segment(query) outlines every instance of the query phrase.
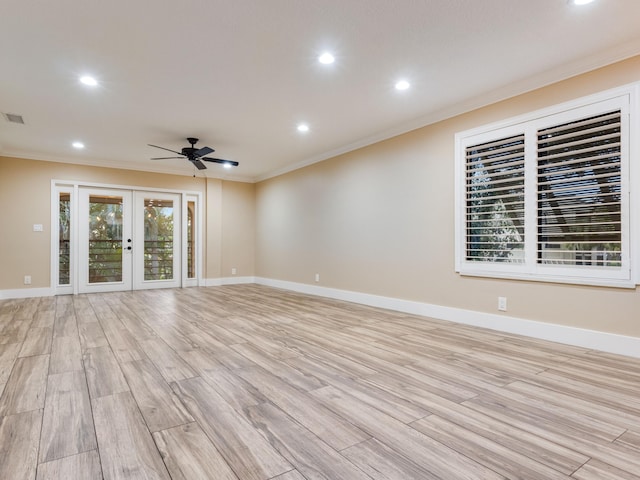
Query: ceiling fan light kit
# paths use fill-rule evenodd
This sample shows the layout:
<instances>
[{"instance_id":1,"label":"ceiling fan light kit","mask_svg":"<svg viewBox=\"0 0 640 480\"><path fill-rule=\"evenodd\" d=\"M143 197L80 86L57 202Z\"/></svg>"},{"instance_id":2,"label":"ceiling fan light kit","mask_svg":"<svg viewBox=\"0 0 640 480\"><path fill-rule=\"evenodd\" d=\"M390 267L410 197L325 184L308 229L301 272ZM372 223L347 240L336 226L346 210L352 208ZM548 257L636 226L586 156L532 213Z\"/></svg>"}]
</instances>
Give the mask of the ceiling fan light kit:
<instances>
[{"instance_id":1,"label":"ceiling fan light kit","mask_svg":"<svg viewBox=\"0 0 640 480\"><path fill-rule=\"evenodd\" d=\"M179 159L185 158L191 162L198 170L203 170L207 168L202 162L203 161L221 164L222 165L228 168L238 166L239 162L230 160L207 157L205 156L216 151L209 147L196 148L195 145L199 140L199 138L189 137L185 140L189 141L190 147L183 147L180 152L156 145L148 144L150 146L171 152L181 156L165 157L159 157L151 158L151 160L156 160Z\"/></svg>"}]
</instances>

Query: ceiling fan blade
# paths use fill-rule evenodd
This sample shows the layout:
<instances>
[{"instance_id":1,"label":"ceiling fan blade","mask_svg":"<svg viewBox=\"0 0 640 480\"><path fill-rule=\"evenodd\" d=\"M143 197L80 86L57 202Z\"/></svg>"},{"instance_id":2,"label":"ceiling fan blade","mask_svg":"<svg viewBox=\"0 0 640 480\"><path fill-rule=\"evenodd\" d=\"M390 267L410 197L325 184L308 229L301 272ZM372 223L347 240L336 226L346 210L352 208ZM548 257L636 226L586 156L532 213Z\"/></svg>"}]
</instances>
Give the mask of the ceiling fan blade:
<instances>
[{"instance_id":1,"label":"ceiling fan blade","mask_svg":"<svg viewBox=\"0 0 640 480\"><path fill-rule=\"evenodd\" d=\"M209 154L214 152L215 150L209 147L203 147L195 152L195 156L198 157L202 157Z\"/></svg>"},{"instance_id":2,"label":"ceiling fan blade","mask_svg":"<svg viewBox=\"0 0 640 480\"><path fill-rule=\"evenodd\" d=\"M225 165L238 166L240 162L235 161L222 159L214 158L201 158L201 160L217 163Z\"/></svg>"},{"instance_id":3,"label":"ceiling fan blade","mask_svg":"<svg viewBox=\"0 0 640 480\"><path fill-rule=\"evenodd\" d=\"M185 157L154 157L156 158L151 158L151 160L158 160L175 159L181 159Z\"/></svg>"},{"instance_id":4,"label":"ceiling fan blade","mask_svg":"<svg viewBox=\"0 0 640 480\"><path fill-rule=\"evenodd\" d=\"M179 155L184 155L180 152L176 151L163 147L161 147L156 145L148 144L148 146L150 146L161 149L175 153Z\"/></svg>"},{"instance_id":5,"label":"ceiling fan blade","mask_svg":"<svg viewBox=\"0 0 640 480\"><path fill-rule=\"evenodd\" d=\"M199 159L191 160L191 162L195 165L198 170L202 170L206 169L206 167Z\"/></svg>"}]
</instances>

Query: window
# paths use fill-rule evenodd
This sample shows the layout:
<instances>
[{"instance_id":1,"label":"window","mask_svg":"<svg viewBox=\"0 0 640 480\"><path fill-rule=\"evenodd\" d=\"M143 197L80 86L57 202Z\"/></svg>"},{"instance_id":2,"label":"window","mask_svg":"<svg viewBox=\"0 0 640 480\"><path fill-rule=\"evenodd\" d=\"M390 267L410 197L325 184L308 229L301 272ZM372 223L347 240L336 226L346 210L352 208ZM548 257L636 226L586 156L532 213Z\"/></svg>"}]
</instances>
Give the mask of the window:
<instances>
[{"instance_id":1,"label":"window","mask_svg":"<svg viewBox=\"0 0 640 480\"><path fill-rule=\"evenodd\" d=\"M51 284L55 289L56 294L73 294L73 283L75 282L74 237L77 224L75 220L75 207L73 186L66 184L60 184L52 183L51 196L51 231L52 235L51 242Z\"/></svg>"},{"instance_id":2,"label":"window","mask_svg":"<svg viewBox=\"0 0 640 480\"><path fill-rule=\"evenodd\" d=\"M524 259L524 186L524 133L513 136L466 147L466 213L466 261L492 263L506 262L521 263Z\"/></svg>"},{"instance_id":3,"label":"window","mask_svg":"<svg viewBox=\"0 0 640 480\"><path fill-rule=\"evenodd\" d=\"M71 285L71 275L70 277L71 269L70 263L71 257L70 253L71 237L71 192L60 192L58 196L59 200L59 209L58 226L59 230L58 237L58 285Z\"/></svg>"},{"instance_id":4,"label":"window","mask_svg":"<svg viewBox=\"0 0 640 480\"><path fill-rule=\"evenodd\" d=\"M631 158L630 107L635 97L633 88L623 92L617 91L539 112L496 125L491 125L456 135L456 226L457 230L456 267L461 274L602 285L633 286L636 282L631 267L631 245L632 219L630 209Z\"/></svg>"},{"instance_id":5,"label":"window","mask_svg":"<svg viewBox=\"0 0 640 480\"><path fill-rule=\"evenodd\" d=\"M539 263L554 263L565 265L621 266L622 228L621 111L617 110L537 131L537 214L538 238L537 259Z\"/></svg>"},{"instance_id":6,"label":"window","mask_svg":"<svg viewBox=\"0 0 640 480\"><path fill-rule=\"evenodd\" d=\"M196 234L195 230L196 226L195 216L196 206L196 202L190 199L187 203L187 223L186 227L187 231L187 278L191 279L196 278L196 270L195 253L194 249Z\"/></svg>"}]
</instances>

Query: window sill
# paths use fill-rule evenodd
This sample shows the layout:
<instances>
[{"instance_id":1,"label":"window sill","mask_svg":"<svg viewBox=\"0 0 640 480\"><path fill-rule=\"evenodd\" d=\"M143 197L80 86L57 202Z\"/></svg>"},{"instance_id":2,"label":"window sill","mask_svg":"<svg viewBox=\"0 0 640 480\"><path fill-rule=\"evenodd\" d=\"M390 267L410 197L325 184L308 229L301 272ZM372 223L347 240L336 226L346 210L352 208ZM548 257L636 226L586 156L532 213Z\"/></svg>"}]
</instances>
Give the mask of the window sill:
<instances>
[{"instance_id":1,"label":"window sill","mask_svg":"<svg viewBox=\"0 0 640 480\"><path fill-rule=\"evenodd\" d=\"M573 276L564 276L507 272L483 271L478 270L474 271L466 271L457 271L461 276L474 277L480 277L488 279L513 280L535 282L587 286L608 287L630 289L636 289L636 284L633 280L627 279L601 278Z\"/></svg>"}]
</instances>

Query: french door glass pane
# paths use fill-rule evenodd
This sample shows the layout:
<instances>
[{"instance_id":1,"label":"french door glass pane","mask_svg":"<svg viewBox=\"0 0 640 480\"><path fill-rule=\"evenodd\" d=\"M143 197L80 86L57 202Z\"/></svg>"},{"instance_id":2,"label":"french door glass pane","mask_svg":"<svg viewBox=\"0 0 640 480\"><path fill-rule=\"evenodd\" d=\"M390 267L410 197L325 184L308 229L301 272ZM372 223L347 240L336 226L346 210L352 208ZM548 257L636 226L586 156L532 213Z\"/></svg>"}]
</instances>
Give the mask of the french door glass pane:
<instances>
[{"instance_id":1,"label":"french door glass pane","mask_svg":"<svg viewBox=\"0 0 640 480\"><path fill-rule=\"evenodd\" d=\"M58 285L70 285L70 230L71 226L70 203L70 193L60 193L59 196L59 252Z\"/></svg>"},{"instance_id":2,"label":"french door glass pane","mask_svg":"<svg viewBox=\"0 0 640 480\"><path fill-rule=\"evenodd\" d=\"M89 200L89 283L121 282L122 278L123 204L122 197L90 195Z\"/></svg>"},{"instance_id":3,"label":"french door glass pane","mask_svg":"<svg viewBox=\"0 0 640 480\"><path fill-rule=\"evenodd\" d=\"M144 281L174 279L173 265L174 213L173 200L148 199L145 198L144 203L145 214L144 229Z\"/></svg>"}]
</instances>

